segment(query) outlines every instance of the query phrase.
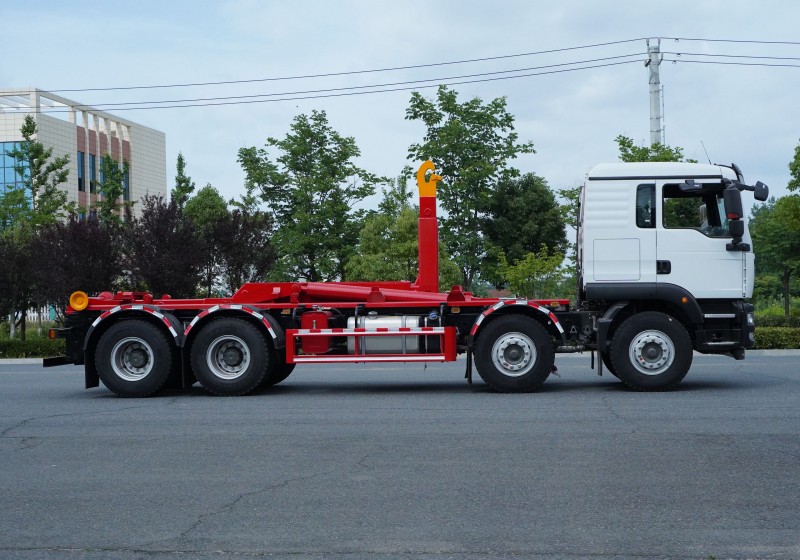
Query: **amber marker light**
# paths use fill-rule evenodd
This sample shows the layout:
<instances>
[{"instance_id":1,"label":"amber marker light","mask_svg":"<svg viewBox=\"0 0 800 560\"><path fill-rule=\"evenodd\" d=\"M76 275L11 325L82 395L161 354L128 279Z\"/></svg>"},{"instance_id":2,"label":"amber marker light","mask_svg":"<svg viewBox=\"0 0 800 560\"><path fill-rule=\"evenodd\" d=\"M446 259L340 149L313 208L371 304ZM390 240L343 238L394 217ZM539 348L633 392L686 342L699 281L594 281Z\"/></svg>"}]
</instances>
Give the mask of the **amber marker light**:
<instances>
[{"instance_id":1,"label":"amber marker light","mask_svg":"<svg viewBox=\"0 0 800 560\"><path fill-rule=\"evenodd\" d=\"M48 332L48 337L50 340L54 340L57 338L55 329L49 329Z\"/></svg>"},{"instance_id":2,"label":"amber marker light","mask_svg":"<svg viewBox=\"0 0 800 560\"><path fill-rule=\"evenodd\" d=\"M69 301L70 306L73 310L78 311L82 311L88 306L89 300L88 296L85 292L81 291L76 291L70 296Z\"/></svg>"},{"instance_id":3,"label":"amber marker light","mask_svg":"<svg viewBox=\"0 0 800 560\"><path fill-rule=\"evenodd\" d=\"M685 304L688 303L689 299L685 296L681 298L681 302Z\"/></svg>"}]
</instances>

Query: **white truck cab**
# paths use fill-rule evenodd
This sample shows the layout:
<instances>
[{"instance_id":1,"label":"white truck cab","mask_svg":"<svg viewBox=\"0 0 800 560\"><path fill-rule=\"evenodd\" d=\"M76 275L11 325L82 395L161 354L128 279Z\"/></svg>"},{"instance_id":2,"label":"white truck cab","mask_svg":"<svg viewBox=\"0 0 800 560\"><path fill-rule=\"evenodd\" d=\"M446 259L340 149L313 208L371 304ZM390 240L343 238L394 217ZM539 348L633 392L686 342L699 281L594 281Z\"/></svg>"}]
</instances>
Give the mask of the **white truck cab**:
<instances>
[{"instance_id":1,"label":"white truck cab","mask_svg":"<svg viewBox=\"0 0 800 560\"><path fill-rule=\"evenodd\" d=\"M695 351L726 354L742 360L745 348L754 346L752 306L743 301L752 295L754 279L754 255L742 208L741 191L753 191L756 199L765 201L769 193L765 184L747 185L737 166L665 162L600 164L591 169L581 193L577 248L580 306L600 314L595 326L597 349L612 374L624 360L633 372L654 378L672 369L678 381L686 373L670 367L676 356L692 355L680 347L688 340ZM672 337L666 334L666 321L679 324L682 332ZM619 340L620 333L625 333L625 341Z\"/></svg>"}]
</instances>

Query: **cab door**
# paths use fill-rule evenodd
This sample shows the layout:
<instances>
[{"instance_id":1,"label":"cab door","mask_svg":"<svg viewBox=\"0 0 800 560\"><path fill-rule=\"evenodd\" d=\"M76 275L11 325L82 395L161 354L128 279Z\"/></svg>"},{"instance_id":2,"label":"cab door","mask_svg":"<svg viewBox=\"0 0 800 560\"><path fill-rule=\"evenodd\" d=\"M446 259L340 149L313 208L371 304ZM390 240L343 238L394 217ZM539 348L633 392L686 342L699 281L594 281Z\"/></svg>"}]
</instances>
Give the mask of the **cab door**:
<instances>
[{"instance_id":1,"label":"cab door","mask_svg":"<svg viewBox=\"0 0 800 560\"><path fill-rule=\"evenodd\" d=\"M674 284L687 290L697 299L739 299L745 296L745 251L727 251L726 246L731 240L728 230L721 197L713 193L689 194L681 192L676 181L656 181L658 219L657 223L656 276L658 284Z\"/></svg>"}]
</instances>

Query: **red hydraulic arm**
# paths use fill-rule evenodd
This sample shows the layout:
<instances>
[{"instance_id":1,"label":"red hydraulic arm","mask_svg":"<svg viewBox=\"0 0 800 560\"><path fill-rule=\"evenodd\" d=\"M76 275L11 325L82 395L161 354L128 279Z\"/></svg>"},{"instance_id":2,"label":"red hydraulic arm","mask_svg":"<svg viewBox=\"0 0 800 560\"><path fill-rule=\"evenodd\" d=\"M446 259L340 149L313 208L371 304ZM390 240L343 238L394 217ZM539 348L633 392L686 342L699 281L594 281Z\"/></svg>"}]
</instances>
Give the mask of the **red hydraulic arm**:
<instances>
[{"instance_id":1,"label":"red hydraulic arm","mask_svg":"<svg viewBox=\"0 0 800 560\"><path fill-rule=\"evenodd\" d=\"M417 172L416 178L420 194L420 214L418 222L418 230L419 274L411 289L427 292L439 292L438 231L436 192L436 182L442 180L441 176L432 173L428 178L425 173L435 170L434 164L429 160L423 163Z\"/></svg>"}]
</instances>

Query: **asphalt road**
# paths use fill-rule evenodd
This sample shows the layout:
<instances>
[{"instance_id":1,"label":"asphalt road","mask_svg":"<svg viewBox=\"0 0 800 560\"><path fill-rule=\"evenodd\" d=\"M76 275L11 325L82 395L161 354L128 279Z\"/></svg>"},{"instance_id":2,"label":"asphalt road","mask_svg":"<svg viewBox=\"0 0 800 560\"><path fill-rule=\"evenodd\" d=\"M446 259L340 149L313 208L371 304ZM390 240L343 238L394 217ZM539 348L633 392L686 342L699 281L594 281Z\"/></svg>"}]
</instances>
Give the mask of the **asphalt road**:
<instances>
[{"instance_id":1,"label":"asphalt road","mask_svg":"<svg viewBox=\"0 0 800 560\"><path fill-rule=\"evenodd\" d=\"M558 356L560 377L551 377L538 394L494 395L478 380L471 390L463 382L463 361L450 365L301 366L279 387L240 399L211 397L198 388L140 400L118 399L102 387L85 391L80 368L0 364L0 559L248 559L252 558L339 559L541 558L578 560L800 558L800 353L778 356L754 355L745 361L699 356L680 390L656 395L630 392L611 376L598 377L588 370L588 357Z\"/></svg>"}]
</instances>

